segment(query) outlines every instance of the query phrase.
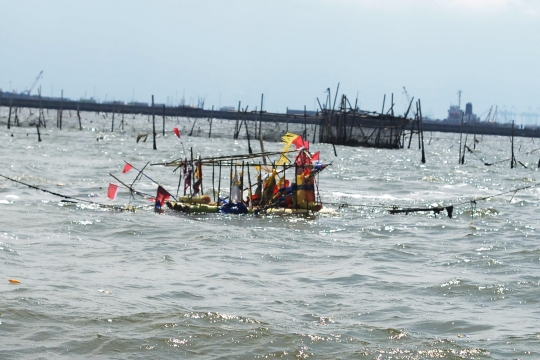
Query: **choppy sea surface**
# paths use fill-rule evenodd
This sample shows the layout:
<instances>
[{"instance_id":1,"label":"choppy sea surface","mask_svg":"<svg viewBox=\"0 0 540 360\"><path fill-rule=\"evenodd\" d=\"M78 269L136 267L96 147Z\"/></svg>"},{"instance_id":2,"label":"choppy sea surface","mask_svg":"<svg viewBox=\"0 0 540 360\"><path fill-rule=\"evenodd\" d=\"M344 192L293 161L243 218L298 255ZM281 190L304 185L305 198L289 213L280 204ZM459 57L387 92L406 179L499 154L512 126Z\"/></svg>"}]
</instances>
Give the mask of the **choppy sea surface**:
<instances>
[{"instance_id":1,"label":"choppy sea surface","mask_svg":"<svg viewBox=\"0 0 540 360\"><path fill-rule=\"evenodd\" d=\"M136 212L125 212L88 205L63 203L61 198L0 178L0 359L80 358L141 359L198 358L447 359L540 359L540 248L538 232L540 192L537 166L540 152L526 153L540 146L539 139L516 138L516 159L524 163L511 170L509 161L497 162L510 157L510 138L478 135L474 154L467 152L464 165L459 165L459 134L425 133L426 164L422 164L415 137L411 149L390 150L336 146L337 158L329 144L312 144L312 151L320 150L322 161L333 164L319 175L319 187L326 211L314 217L272 217L264 216L156 214L145 199L130 200L127 190L120 189L116 201L107 200L106 192L109 182L117 183L109 173L131 183L136 173L121 174L125 160L140 168L147 163L184 157L181 145L173 136L158 137L155 151L150 140L136 143L137 126L112 134L105 124L98 125L100 118L89 124L86 118L82 132L74 126L59 130L51 124L41 131L43 142L38 142L35 128L23 127L7 130L4 118L0 135L0 173L53 192L106 204L141 206ZM246 140L183 136L184 147L204 156L247 153ZM387 210L393 206L423 208L434 205L455 206L452 218L431 212L390 215ZM178 180L171 168L148 166L147 174L175 192ZM157 187L144 177L135 188L153 194ZM265 143L266 150L279 150L278 143ZM211 182L205 180L205 192L211 193ZM7 279L18 279L21 284L12 284ZM473 149L472 135L467 144Z\"/></svg>"}]
</instances>

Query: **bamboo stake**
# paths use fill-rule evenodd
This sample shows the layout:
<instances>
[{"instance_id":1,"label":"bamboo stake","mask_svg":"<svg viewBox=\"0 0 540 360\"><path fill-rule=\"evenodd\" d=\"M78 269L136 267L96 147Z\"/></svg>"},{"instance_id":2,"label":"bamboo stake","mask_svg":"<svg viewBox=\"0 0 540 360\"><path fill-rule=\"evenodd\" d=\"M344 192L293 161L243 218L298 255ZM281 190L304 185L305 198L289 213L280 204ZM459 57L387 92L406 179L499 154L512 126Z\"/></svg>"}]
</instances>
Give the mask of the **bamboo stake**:
<instances>
[{"instance_id":1,"label":"bamboo stake","mask_svg":"<svg viewBox=\"0 0 540 360\"><path fill-rule=\"evenodd\" d=\"M59 121L59 125L60 131L62 128L62 122L63 106L63 88L61 91L61 101L60 108Z\"/></svg>"},{"instance_id":2,"label":"bamboo stake","mask_svg":"<svg viewBox=\"0 0 540 360\"><path fill-rule=\"evenodd\" d=\"M38 142L41 142L41 140L39 128L39 124L36 124L37 131L38 137Z\"/></svg>"},{"instance_id":3,"label":"bamboo stake","mask_svg":"<svg viewBox=\"0 0 540 360\"><path fill-rule=\"evenodd\" d=\"M219 207L220 203L220 197L221 183L222 171L221 173L222 167L221 160L219 163L219 168L218 183L217 200L217 204Z\"/></svg>"},{"instance_id":4,"label":"bamboo stake","mask_svg":"<svg viewBox=\"0 0 540 360\"><path fill-rule=\"evenodd\" d=\"M186 177L184 181L186 182L188 178L189 174L189 171L187 158L187 154L185 154L186 156L184 161L186 169L186 173L185 175ZM182 195L186 196L186 187L184 184L184 194Z\"/></svg>"},{"instance_id":5,"label":"bamboo stake","mask_svg":"<svg viewBox=\"0 0 540 360\"><path fill-rule=\"evenodd\" d=\"M465 138L463 149L462 153L461 164L464 164L465 160L466 148L468 148L467 145L468 136L469 132L470 120L470 114L469 117L467 125L467 132Z\"/></svg>"},{"instance_id":6,"label":"bamboo stake","mask_svg":"<svg viewBox=\"0 0 540 360\"><path fill-rule=\"evenodd\" d=\"M212 186L213 200L215 203L216 198L215 185L215 164L212 164Z\"/></svg>"},{"instance_id":7,"label":"bamboo stake","mask_svg":"<svg viewBox=\"0 0 540 360\"><path fill-rule=\"evenodd\" d=\"M199 171L200 183L200 191L201 195L204 195L203 186L203 177L202 170L201 155L199 154L198 162L197 166Z\"/></svg>"},{"instance_id":8,"label":"bamboo stake","mask_svg":"<svg viewBox=\"0 0 540 360\"><path fill-rule=\"evenodd\" d=\"M458 163L461 164L461 160L462 156L461 157L462 147L462 143L463 125L463 121L464 113L462 112L461 124L460 129L460 133L459 150L459 156Z\"/></svg>"},{"instance_id":9,"label":"bamboo stake","mask_svg":"<svg viewBox=\"0 0 540 360\"><path fill-rule=\"evenodd\" d=\"M250 175L250 168L248 165L247 169L248 175L248 183L249 185L248 192L249 208L250 212L253 208L252 199L252 185Z\"/></svg>"},{"instance_id":10,"label":"bamboo stake","mask_svg":"<svg viewBox=\"0 0 540 360\"><path fill-rule=\"evenodd\" d=\"M81 118L80 115L79 106L79 102L77 102L77 115L79 123L80 130L82 130Z\"/></svg>"},{"instance_id":11,"label":"bamboo stake","mask_svg":"<svg viewBox=\"0 0 540 360\"><path fill-rule=\"evenodd\" d=\"M212 126L213 120L213 116L214 106L212 106L212 108L210 120L209 136L209 138L211 138Z\"/></svg>"},{"instance_id":12,"label":"bamboo stake","mask_svg":"<svg viewBox=\"0 0 540 360\"><path fill-rule=\"evenodd\" d=\"M231 161L230 168L230 181L229 198L229 202L231 202L231 198L233 182L233 164Z\"/></svg>"},{"instance_id":13,"label":"bamboo stake","mask_svg":"<svg viewBox=\"0 0 540 360\"><path fill-rule=\"evenodd\" d=\"M113 105L112 119L111 126L111 132L114 132L114 124L115 110Z\"/></svg>"},{"instance_id":14,"label":"bamboo stake","mask_svg":"<svg viewBox=\"0 0 540 360\"><path fill-rule=\"evenodd\" d=\"M240 176L240 202L243 202L243 198L244 184L244 161L242 161L242 164Z\"/></svg>"},{"instance_id":15,"label":"bamboo stake","mask_svg":"<svg viewBox=\"0 0 540 360\"><path fill-rule=\"evenodd\" d=\"M154 95L152 95L152 115L153 133L153 149L156 150L157 150L156 143L156 137L155 120L155 116L154 99Z\"/></svg>"},{"instance_id":16,"label":"bamboo stake","mask_svg":"<svg viewBox=\"0 0 540 360\"><path fill-rule=\"evenodd\" d=\"M179 173L179 179L177 189L176 195L178 199L179 190L180 186L181 186L182 174L182 170L180 170Z\"/></svg>"},{"instance_id":17,"label":"bamboo stake","mask_svg":"<svg viewBox=\"0 0 540 360\"><path fill-rule=\"evenodd\" d=\"M418 102L418 106L420 117L420 127L421 137L422 147L421 149L422 153L422 157L421 161L424 165L426 163L425 154L424 144L423 127L423 121L422 116L421 103L419 98ZM393 93L392 95L392 100L393 98Z\"/></svg>"},{"instance_id":18,"label":"bamboo stake","mask_svg":"<svg viewBox=\"0 0 540 360\"><path fill-rule=\"evenodd\" d=\"M165 106L164 104L162 109L163 115L162 113L163 117L163 121L162 132L162 136L165 136L165 128L166 112Z\"/></svg>"},{"instance_id":19,"label":"bamboo stake","mask_svg":"<svg viewBox=\"0 0 540 360\"><path fill-rule=\"evenodd\" d=\"M12 108L12 98L10 98L10 102L9 111L8 119L7 128L10 129L10 123Z\"/></svg>"},{"instance_id":20,"label":"bamboo stake","mask_svg":"<svg viewBox=\"0 0 540 360\"><path fill-rule=\"evenodd\" d=\"M514 167L515 160L514 153L514 121L512 121L512 125L511 140L511 161L510 166L511 164L511 169L515 168Z\"/></svg>"},{"instance_id":21,"label":"bamboo stake","mask_svg":"<svg viewBox=\"0 0 540 360\"><path fill-rule=\"evenodd\" d=\"M246 132L248 142L248 146L249 154L253 154L253 152L250 143L249 130L248 132L247 121L245 119L247 108L246 106L246 111L244 113L244 121Z\"/></svg>"},{"instance_id":22,"label":"bamboo stake","mask_svg":"<svg viewBox=\"0 0 540 360\"><path fill-rule=\"evenodd\" d=\"M240 111L241 101L239 101L238 105L237 116L235 126L235 130L233 138L236 139L238 139L238 137L240 130L239 121Z\"/></svg>"}]
</instances>

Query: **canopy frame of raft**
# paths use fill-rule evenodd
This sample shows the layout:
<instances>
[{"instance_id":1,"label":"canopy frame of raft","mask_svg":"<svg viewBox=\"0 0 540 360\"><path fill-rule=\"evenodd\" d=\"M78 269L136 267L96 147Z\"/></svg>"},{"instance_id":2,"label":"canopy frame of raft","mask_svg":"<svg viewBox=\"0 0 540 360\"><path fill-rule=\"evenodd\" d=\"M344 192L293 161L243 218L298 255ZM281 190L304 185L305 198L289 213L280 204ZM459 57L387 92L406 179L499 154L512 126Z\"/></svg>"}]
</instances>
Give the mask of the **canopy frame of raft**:
<instances>
[{"instance_id":1,"label":"canopy frame of raft","mask_svg":"<svg viewBox=\"0 0 540 360\"><path fill-rule=\"evenodd\" d=\"M193 158L193 148L190 148L190 159L186 157L177 159L170 162L154 163L150 165L160 165L174 168L173 173L182 168L179 172L178 186L175 201L166 201L165 205L172 210L190 213L244 213L281 215L292 214L302 214L311 215L322 208L322 202L318 187L317 175L328 166L319 162L313 163L311 159L311 155L307 149L220 156L204 158ZM208 181L202 170L203 166L207 169L212 166L212 197L204 194L203 180ZM229 169L229 195L222 197L222 176L223 168ZM298 165L296 160L297 156L303 156L309 160L309 164ZM290 153L298 153L292 163L284 155ZM252 181L250 168L257 169L256 181ZM280 160L271 162L270 156L280 155ZM183 196L179 194L184 175L184 187ZM290 163L279 163L284 157ZM266 178L262 179L263 172L269 173ZM293 169L295 175L286 176ZM217 190L216 187L216 171L218 173ZM163 212L161 205L156 211ZM246 169L247 171L247 187L245 181ZM257 163L248 160L260 159ZM198 183L198 188L195 192L194 185ZM186 175L190 177L186 185ZM196 178L197 169L200 177ZM247 197L243 196L247 190Z\"/></svg>"}]
</instances>

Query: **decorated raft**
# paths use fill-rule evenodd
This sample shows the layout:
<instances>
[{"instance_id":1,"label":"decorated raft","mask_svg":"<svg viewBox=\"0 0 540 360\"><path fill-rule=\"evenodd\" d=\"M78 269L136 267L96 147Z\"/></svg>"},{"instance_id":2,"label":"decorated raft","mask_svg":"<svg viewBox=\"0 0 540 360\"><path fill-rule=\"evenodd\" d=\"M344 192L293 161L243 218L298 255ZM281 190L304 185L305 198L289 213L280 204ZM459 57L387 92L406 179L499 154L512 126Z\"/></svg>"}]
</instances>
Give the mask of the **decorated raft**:
<instances>
[{"instance_id":1,"label":"decorated raft","mask_svg":"<svg viewBox=\"0 0 540 360\"><path fill-rule=\"evenodd\" d=\"M264 214L278 215L297 214L310 214L320 211L323 206L318 188L318 176L328 165L320 162L320 152L310 153L309 143L296 134L288 133L282 138L285 147L280 152L266 152L206 158L194 158L192 149L190 158L178 159L171 162L152 164L173 167L175 172L179 173L178 186L176 196L159 184L155 200L155 212L162 212L169 210L188 213ZM229 180L226 184L222 182L222 174L229 171ZM205 194L204 189L211 190L211 194ZM210 180L211 186L207 185Z\"/></svg>"}]
</instances>

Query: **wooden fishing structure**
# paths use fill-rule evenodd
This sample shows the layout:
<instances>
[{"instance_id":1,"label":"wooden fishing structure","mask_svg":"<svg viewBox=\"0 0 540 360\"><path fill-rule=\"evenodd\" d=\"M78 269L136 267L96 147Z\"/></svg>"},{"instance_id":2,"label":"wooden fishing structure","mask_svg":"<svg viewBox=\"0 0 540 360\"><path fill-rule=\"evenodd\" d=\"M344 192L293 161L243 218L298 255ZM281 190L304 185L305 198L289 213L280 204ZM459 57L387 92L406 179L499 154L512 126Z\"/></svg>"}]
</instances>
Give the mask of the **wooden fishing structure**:
<instances>
[{"instance_id":1,"label":"wooden fishing structure","mask_svg":"<svg viewBox=\"0 0 540 360\"><path fill-rule=\"evenodd\" d=\"M403 144L401 140L405 130L411 121L407 118L409 110L404 116L395 116L393 98L391 107L386 113L384 110L384 100L381 113L363 111L358 108L358 98L353 107L346 95L342 95L338 106L336 109L337 92L332 106L330 106L330 92L328 88L328 95L327 100L324 106L319 103L321 116L320 120L318 140L319 143L330 143L336 145L361 146L370 147L395 149L402 148Z\"/></svg>"}]
</instances>

